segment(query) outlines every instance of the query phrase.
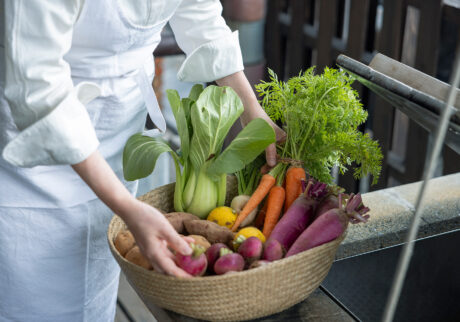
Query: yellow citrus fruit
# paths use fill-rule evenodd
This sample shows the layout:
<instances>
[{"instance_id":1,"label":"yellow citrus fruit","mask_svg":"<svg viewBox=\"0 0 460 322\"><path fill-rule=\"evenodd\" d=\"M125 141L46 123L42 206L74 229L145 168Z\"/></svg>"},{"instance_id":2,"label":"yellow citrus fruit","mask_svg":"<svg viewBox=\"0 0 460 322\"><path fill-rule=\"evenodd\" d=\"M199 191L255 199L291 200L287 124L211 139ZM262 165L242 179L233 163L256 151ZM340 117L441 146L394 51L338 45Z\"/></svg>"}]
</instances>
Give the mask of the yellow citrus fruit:
<instances>
[{"instance_id":1,"label":"yellow citrus fruit","mask_svg":"<svg viewBox=\"0 0 460 322\"><path fill-rule=\"evenodd\" d=\"M251 227L247 227L243 228L236 233L234 237L233 244L235 250L237 250L243 239L239 236L243 236L246 239L250 237L255 237L259 239L264 243L265 243L266 239L262 232L258 229L250 226Z\"/></svg>"},{"instance_id":2,"label":"yellow citrus fruit","mask_svg":"<svg viewBox=\"0 0 460 322\"><path fill-rule=\"evenodd\" d=\"M221 226L224 226L230 229L236 221L237 215L232 208L224 206L222 206L214 209L210 212L207 218L207 220L214 222Z\"/></svg>"}]
</instances>

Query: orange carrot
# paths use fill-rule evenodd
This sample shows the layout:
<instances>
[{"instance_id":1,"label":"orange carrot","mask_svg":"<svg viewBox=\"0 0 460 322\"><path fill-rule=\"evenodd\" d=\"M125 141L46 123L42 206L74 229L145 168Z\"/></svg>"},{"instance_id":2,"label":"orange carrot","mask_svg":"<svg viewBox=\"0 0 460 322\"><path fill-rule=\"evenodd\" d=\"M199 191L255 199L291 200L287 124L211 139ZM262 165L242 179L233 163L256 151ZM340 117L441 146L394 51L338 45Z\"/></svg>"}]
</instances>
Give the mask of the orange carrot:
<instances>
[{"instance_id":1,"label":"orange carrot","mask_svg":"<svg viewBox=\"0 0 460 322\"><path fill-rule=\"evenodd\" d=\"M271 188L267 201L267 209L263 228L263 232L264 236L268 239L278 220L281 214L283 206L285 199L285 189L281 186L275 186Z\"/></svg>"},{"instance_id":2,"label":"orange carrot","mask_svg":"<svg viewBox=\"0 0 460 322\"><path fill-rule=\"evenodd\" d=\"M255 222L254 226L259 229L261 229L263 226L265 218L268 203L267 201L268 197L265 201L263 208L260 210L255 221Z\"/></svg>"},{"instance_id":3,"label":"orange carrot","mask_svg":"<svg viewBox=\"0 0 460 322\"><path fill-rule=\"evenodd\" d=\"M245 218L256 208L268 193L273 186L274 186L276 181L274 176L270 174L264 174L262 177L258 186L248 201L239 214L233 226L232 227L232 231L236 231Z\"/></svg>"},{"instance_id":4,"label":"orange carrot","mask_svg":"<svg viewBox=\"0 0 460 322\"><path fill-rule=\"evenodd\" d=\"M301 179L306 179L306 174L304 168L291 166L287 171L285 180L286 184L285 191L286 195L284 209L285 213L294 201L302 192Z\"/></svg>"}]
</instances>

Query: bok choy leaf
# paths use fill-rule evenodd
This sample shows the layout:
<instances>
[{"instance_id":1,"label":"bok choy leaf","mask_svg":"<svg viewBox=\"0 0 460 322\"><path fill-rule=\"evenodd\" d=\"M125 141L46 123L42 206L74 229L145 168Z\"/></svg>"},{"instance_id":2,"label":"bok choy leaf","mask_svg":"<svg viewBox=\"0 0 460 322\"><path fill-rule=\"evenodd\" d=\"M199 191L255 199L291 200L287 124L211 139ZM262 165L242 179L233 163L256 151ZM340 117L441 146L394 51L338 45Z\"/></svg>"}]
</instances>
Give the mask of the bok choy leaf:
<instances>
[{"instance_id":1,"label":"bok choy leaf","mask_svg":"<svg viewBox=\"0 0 460 322\"><path fill-rule=\"evenodd\" d=\"M202 85L195 85L187 98L181 99L177 91L168 90L167 94L176 122L181 143L180 152L176 153L164 140L135 134L126 143L123 155L123 167L126 180L135 180L148 176L153 170L158 157L161 153L169 152L174 159L176 171L176 182L174 198L174 206L177 211L188 211L204 219L213 208L224 205L226 191L226 175L242 169L264 151L268 145L275 142L275 134L273 128L263 119L253 119L238 135L226 149L222 151L223 142L233 124L239 117L243 111L243 106L237 94L229 87L210 86L203 90Z\"/></svg>"}]
</instances>

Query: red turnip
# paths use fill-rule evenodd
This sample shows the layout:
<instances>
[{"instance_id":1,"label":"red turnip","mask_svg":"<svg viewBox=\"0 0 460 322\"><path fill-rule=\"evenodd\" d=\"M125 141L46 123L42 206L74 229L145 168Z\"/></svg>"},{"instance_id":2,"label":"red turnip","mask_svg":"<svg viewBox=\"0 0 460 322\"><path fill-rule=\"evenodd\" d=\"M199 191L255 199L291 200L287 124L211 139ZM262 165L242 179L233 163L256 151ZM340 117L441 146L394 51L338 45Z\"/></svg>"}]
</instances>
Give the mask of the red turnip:
<instances>
[{"instance_id":1,"label":"red turnip","mask_svg":"<svg viewBox=\"0 0 460 322\"><path fill-rule=\"evenodd\" d=\"M245 261L241 255L237 253L233 253L232 251L228 249L222 248L220 251L220 256L217 260L214 265L214 270L216 274L221 275L229 272L233 272L242 271L245 265Z\"/></svg>"},{"instance_id":2,"label":"red turnip","mask_svg":"<svg viewBox=\"0 0 460 322\"><path fill-rule=\"evenodd\" d=\"M193 276L200 276L204 274L206 270L207 266L207 261L206 257L204 253L205 251L204 247L191 243L190 245L192 249L192 255L184 255L176 252L175 261L177 266L181 268L188 273Z\"/></svg>"},{"instance_id":3,"label":"red turnip","mask_svg":"<svg viewBox=\"0 0 460 322\"><path fill-rule=\"evenodd\" d=\"M212 245L206 250L205 254L207 259L208 265L208 270L209 272L213 272L214 264L220 256L220 249L224 248L229 250L228 246L222 243L217 243Z\"/></svg>"},{"instance_id":4,"label":"red turnip","mask_svg":"<svg viewBox=\"0 0 460 322\"><path fill-rule=\"evenodd\" d=\"M273 239L268 241L264 244L264 248L263 252L262 259L269 261L274 261L283 258L286 251L282 245L277 241L277 240Z\"/></svg>"},{"instance_id":5,"label":"red turnip","mask_svg":"<svg viewBox=\"0 0 460 322\"><path fill-rule=\"evenodd\" d=\"M263 248L263 244L261 240L256 237L252 236L244 240L238 248L238 252L244 259L246 263L246 267L247 267L253 262L257 260L261 257Z\"/></svg>"}]
</instances>

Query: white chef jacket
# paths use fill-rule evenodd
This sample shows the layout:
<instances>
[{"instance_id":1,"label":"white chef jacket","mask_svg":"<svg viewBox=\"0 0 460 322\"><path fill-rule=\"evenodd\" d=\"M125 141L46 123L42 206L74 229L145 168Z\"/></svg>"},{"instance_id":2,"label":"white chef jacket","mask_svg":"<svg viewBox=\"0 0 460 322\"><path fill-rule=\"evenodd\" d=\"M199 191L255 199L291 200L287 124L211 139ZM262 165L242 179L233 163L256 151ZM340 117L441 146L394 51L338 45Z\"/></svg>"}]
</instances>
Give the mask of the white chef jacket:
<instances>
[{"instance_id":1,"label":"white chef jacket","mask_svg":"<svg viewBox=\"0 0 460 322\"><path fill-rule=\"evenodd\" d=\"M196 82L212 81L244 69L237 34L231 32L220 15L222 9L219 0L89 0L0 0L0 10L4 18L0 23L0 146L3 155L0 159L0 287L0 321L104 321L113 319L118 273L118 269L108 250L105 232L112 215L68 165L82 161L98 148L122 181L121 157L123 146L129 136L142 130L146 116L145 101L137 76L144 72L151 81L154 73L152 52L159 43L161 29L169 21L179 45L188 56L177 74L180 80ZM132 193L137 184L124 182Z\"/></svg>"}]
</instances>

